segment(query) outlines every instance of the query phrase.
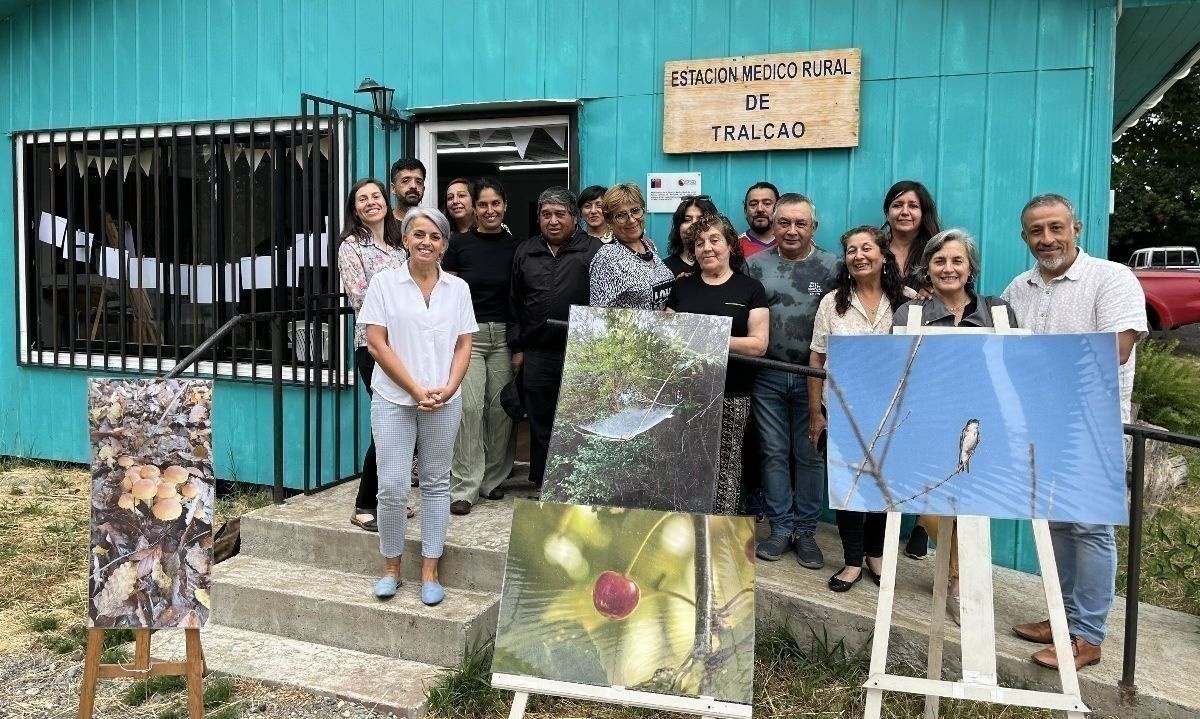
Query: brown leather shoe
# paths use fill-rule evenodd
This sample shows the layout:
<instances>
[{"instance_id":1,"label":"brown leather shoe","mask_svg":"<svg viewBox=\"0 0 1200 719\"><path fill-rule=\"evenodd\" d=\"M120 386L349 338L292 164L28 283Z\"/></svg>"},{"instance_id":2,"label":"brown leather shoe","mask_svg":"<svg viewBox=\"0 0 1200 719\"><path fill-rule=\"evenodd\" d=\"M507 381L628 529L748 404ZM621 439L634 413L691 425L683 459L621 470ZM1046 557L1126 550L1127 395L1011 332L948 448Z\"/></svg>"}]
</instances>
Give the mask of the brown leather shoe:
<instances>
[{"instance_id":1,"label":"brown leather shoe","mask_svg":"<svg viewBox=\"0 0 1200 719\"><path fill-rule=\"evenodd\" d=\"M1078 636L1073 636L1072 641L1072 651L1075 658L1075 666L1077 670L1087 666L1098 664L1101 659L1101 646L1092 644ZM1032 655L1032 660L1039 665L1052 669L1058 669L1058 661L1055 647L1052 645Z\"/></svg>"},{"instance_id":2,"label":"brown leather shoe","mask_svg":"<svg viewBox=\"0 0 1200 719\"><path fill-rule=\"evenodd\" d=\"M1026 641L1043 644L1052 644L1053 640L1049 619L1043 621L1018 625L1012 628L1015 634Z\"/></svg>"},{"instance_id":3,"label":"brown leather shoe","mask_svg":"<svg viewBox=\"0 0 1200 719\"><path fill-rule=\"evenodd\" d=\"M471 503L465 500L458 500L451 503L450 508L451 514L458 515L466 515L470 513L472 507Z\"/></svg>"}]
</instances>

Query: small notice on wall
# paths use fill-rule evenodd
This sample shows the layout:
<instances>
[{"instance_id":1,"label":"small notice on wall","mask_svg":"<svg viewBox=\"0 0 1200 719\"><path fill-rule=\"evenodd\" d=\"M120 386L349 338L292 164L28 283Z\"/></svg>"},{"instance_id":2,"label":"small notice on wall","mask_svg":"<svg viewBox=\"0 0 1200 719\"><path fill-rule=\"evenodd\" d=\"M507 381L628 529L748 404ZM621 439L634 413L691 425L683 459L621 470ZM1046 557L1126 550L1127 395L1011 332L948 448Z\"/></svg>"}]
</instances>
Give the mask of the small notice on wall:
<instances>
[{"instance_id":1,"label":"small notice on wall","mask_svg":"<svg viewBox=\"0 0 1200 719\"><path fill-rule=\"evenodd\" d=\"M701 183L701 173L697 172L687 173L647 173L647 211L653 213L673 213L683 198L702 194Z\"/></svg>"},{"instance_id":2,"label":"small notice on wall","mask_svg":"<svg viewBox=\"0 0 1200 719\"><path fill-rule=\"evenodd\" d=\"M663 148L665 153L719 152L840 147L853 147L859 144L861 50L849 49L666 62L664 73L664 115Z\"/></svg>"}]
</instances>

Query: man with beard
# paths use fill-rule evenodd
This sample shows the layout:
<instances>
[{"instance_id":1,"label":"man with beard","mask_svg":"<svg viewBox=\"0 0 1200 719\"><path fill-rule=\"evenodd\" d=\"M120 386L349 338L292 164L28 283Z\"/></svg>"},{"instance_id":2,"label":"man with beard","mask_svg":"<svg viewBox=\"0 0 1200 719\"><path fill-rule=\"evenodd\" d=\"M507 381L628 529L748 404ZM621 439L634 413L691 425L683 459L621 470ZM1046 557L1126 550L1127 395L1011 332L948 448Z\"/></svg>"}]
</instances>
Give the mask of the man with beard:
<instances>
[{"instance_id":1,"label":"man with beard","mask_svg":"<svg viewBox=\"0 0 1200 719\"><path fill-rule=\"evenodd\" d=\"M744 198L744 213L749 226L739 239L744 256L748 258L761 251L772 249L777 245L772 228L772 215L779 196L778 190L772 183L764 181L753 184L748 190Z\"/></svg>"},{"instance_id":2,"label":"man with beard","mask_svg":"<svg viewBox=\"0 0 1200 719\"><path fill-rule=\"evenodd\" d=\"M1130 422L1136 342L1148 334L1144 292L1129 267L1090 256L1076 245L1083 226L1069 200L1055 193L1032 197L1021 212L1022 237L1036 261L1036 266L1014 278L1002 295L1016 313L1019 325L1038 333L1114 332L1117 336L1122 420ZM1114 526L1053 521L1049 523L1076 668L1098 663L1115 590L1117 555ZM1051 645L1032 655L1033 662L1057 669L1057 659L1048 620L1013 627L1015 634L1030 642Z\"/></svg>"},{"instance_id":3,"label":"man with beard","mask_svg":"<svg viewBox=\"0 0 1200 719\"><path fill-rule=\"evenodd\" d=\"M515 251L510 294L510 318L507 339L530 429L530 480L540 487L543 481L551 432L565 359L566 332L547 326L547 319L567 320L571 304L588 305L590 289L589 265L602 243L578 228L576 196L565 187L549 187L538 198L539 234L520 244Z\"/></svg>"},{"instance_id":4,"label":"man with beard","mask_svg":"<svg viewBox=\"0 0 1200 719\"><path fill-rule=\"evenodd\" d=\"M404 158L397 161L392 165L390 174L391 182L391 191L397 200L393 210L394 216L398 221L403 220L409 210L418 206L422 200L425 190L426 168L420 160L413 158Z\"/></svg>"}]
</instances>

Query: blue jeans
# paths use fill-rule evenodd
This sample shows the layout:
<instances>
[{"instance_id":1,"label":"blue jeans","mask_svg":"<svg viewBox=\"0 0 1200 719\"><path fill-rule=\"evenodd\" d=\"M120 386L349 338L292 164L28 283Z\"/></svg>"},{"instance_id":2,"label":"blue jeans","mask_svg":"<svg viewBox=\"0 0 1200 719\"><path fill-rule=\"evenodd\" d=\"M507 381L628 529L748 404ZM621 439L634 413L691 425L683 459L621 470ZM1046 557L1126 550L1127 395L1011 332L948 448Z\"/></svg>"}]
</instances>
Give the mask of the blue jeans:
<instances>
[{"instance_id":1,"label":"blue jeans","mask_svg":"<svg viewBox=\"0 0 1200 719\"><path fill-rule=\"evenodd\" d=\"M760 436L762 464L762 483L765 497L766 515L770 522L772 534L789 535L815 531L822 508L824 489L824 461L808 439L809 414L807 380L804 376L771 370L758 369L753 392L753 412Z\"/></svg>"},{"instance_id":2,"label":"blue jeans","mask_svg":"<svg viewBox=\"0 0 1200 719\"><path fill-rule=\"evenodd\" d=\"M1107 617L1114 599L1117 564L1117 552L1114 529L1112 525L1086 524L1051 521L1049 525L1070 634L1079 636L1093 644L1101 644L1105 638Z\"/></svg>"}]
</instances>

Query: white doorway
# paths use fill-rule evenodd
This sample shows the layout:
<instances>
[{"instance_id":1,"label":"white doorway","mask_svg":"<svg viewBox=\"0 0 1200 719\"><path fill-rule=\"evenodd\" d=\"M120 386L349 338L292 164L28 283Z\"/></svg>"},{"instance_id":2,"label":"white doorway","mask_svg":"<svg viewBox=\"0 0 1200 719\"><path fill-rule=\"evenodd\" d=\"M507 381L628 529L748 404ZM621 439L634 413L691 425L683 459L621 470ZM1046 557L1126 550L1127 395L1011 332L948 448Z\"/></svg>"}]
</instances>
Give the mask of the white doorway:
<instances>
[{"instance_id":1,"label":"white doorway","mask_svg":"<svg viewBox=\"0 0 1200 719\"><path fill-rule=\"evenodd\" d=\"M418 122L416 126L416 155L427 167L426 192L423 205L443 209L444 188L450 180L461 177L472 179L487 176L495 178L505 189L508 199L506 223L516 237L525 238L537 233L536 200L542 190L553 185L571 186L576 173L576 161L572 148L576 146L571 116L566 114L511 117L481 117L464 119Z\"/></svg>"}]
</instances>

